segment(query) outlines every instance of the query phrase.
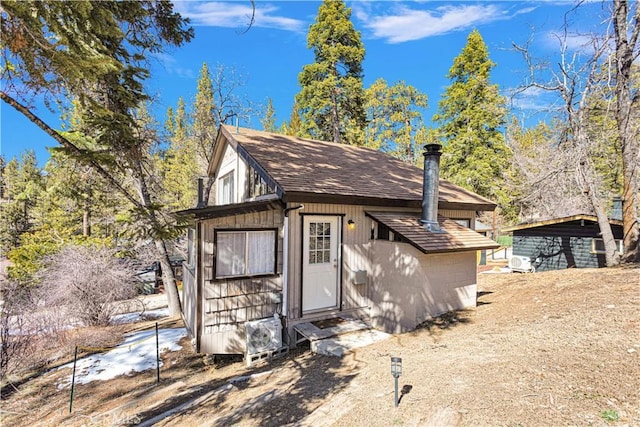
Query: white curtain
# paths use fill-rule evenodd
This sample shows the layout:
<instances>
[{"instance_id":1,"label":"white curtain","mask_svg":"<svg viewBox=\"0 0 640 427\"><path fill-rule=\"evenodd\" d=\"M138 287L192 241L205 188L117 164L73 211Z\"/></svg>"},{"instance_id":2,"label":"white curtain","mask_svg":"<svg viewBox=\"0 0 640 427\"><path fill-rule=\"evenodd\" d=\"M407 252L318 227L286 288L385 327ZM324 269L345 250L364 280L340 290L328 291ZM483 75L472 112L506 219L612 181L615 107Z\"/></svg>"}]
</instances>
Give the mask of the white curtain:
<instances>
[{"instance_id":1,"label":"white curtain","mask_svg":"<svg viewBox=\"0 0 640 427\"><path fill-rule=\"evenodd\" d=\"M219 232L217 236L216 276L220 277L229 276L237 276L245 274L245 256L246 232Z\"/></svg>"},{"instance_id":2,"label":"white curtain","mask_svg":"<svg viewBox=\"0 0 640 427\"><path fill-rule=\"evenodd\" d=\"M275 233L272 229L267 231L252 231L248 233L249 237L248 244L248 253L247 260L248 270L247 274L252 275L257 274L274 273L275 257Z\"/></svg>"},{"instance_id":3,"label":"white curtain","mask_svg":"<svg viewBox=\"0 0 640 427\"><path fill-rule=\"evenodd\" d=\"M216 277L222 277L253 275L275 273L274 269L275 265L275 230L266 230L264 231L245 231L223 232L217 233Z\"/></svg>"}]
</instances>

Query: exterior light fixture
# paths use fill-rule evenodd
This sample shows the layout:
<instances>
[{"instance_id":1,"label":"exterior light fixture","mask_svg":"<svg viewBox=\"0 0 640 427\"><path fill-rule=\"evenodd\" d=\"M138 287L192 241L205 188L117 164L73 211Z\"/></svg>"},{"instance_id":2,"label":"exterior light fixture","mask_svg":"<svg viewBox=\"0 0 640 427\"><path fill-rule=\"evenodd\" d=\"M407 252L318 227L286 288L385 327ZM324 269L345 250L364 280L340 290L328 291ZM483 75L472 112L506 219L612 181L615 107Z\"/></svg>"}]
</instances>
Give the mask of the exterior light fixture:
<instances>
[{"instance_id":1,"label":"exterior light fixture","mask_svg":"<svg viewBox=\"0 0 640 427\"><path fill-rule=\"evenodd\" d=\"M391 372L395 380L395 398L394 403L396 408L399 402L398 395L398 379L402 373L402 359L399 357L391 357Z\"/></svg>"},{"instance_id":2,"label":"exterior light fixture","mask_svg":"<svg viewBox=\"0 0 640 427\"><path fill-rule=\"evenodd\" d=\"M348 229L350 230L354 230L355 228L355 222L351 219L349 219L347 223Z\"/></svg>"}]
</instances>

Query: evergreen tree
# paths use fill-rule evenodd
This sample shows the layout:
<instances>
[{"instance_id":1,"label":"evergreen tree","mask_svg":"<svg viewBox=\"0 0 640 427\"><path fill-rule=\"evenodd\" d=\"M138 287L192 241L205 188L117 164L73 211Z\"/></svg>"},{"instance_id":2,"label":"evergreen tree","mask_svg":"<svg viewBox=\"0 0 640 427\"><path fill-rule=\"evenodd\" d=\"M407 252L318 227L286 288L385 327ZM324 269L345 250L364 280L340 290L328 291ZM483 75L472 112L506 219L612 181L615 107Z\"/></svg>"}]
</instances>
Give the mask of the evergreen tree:
<instances>
[{"instance_id":1,"label":"evergreen tree","mask_svg":"<svg viewBox=\"0 0 640 427\"><path fill-rule=\"evenodd\" d=\"M173 5L167 0L126 2L112 1L93 2L78 0L70 8L68 3L51 1L33 2L4 1L2 5L3 18L1 35L3 63L10 64L2 78L14 79L18 84L0 89L0 98L41 128L65 148L69 154L91 166L134 206L137 218L142 220L138 227L154 240L157 259L162 266L164 284L171 314L180 314L181 307L164 239L175 232L174 224L166 221L152 197L147 147L147 129L140 126L133 113L149 98L144 90L144 81L150 76L145 60L150 52L162 52L164 44L179 46L193 38L193 30L181 16L173 11ZM82 132L95 141L96 150L84 150L38 118L28 106L20 102L39 92L49 95L56 101L78 99L83 108L81 113L86 125Z\"/></svg>"},{"instance_id":2,"label":"evergreen tree","mask_svg":"<svg viewBox=\"0 0 640 427\"><path fill-rule=\"evenodd\" d=\"M32 228L37 219L35 213L35 208L44 190L44 180L40 169L37 164L37 160L34 151L30 150L23 153L19 160L13 159L3 168L2 179L5 190L5 201L0 204L0 248L4 254L19 245L21 240L21 236Z\"/></svg>"},{"instance_id":3,"label":"evergreen tree","mask_svg":"<svg viewBox=\"0 0 640 427\"><path fill-rule=\"evenodd\" d=\"M315 62L304 66L299 76L300 91L296 97L296 102L300 109L304 134L313 138L341 143L362 145L364 141L364 132L366 121L364 109L365 97L362 80L363 76L362 63L365 53L359 32L355 30L350 19L351 9L346 7L342 0L326 0L320 5L316 21L310 27L307 39L308 48L314 49Z\"/></svg>"},{"instance_id":4,"label":"evergreen tree","mask_svg":"<svg viewBox=\"0 0 640 427\"><path fill-rule=\"evenodd\" d=\"M195 206L197 198L197 181L200 174L200 170L194 140L189 133L185 103L183 99L179 98L175 114L171 108L168 112L168 119L165 127L169 137L169 146L164 156L163 199L170 210L178 210L191 208Z\"/></svg>"},{"instance_id":5,"label":"evergreen tree","mask_svg":"<svg viewBox=\"0 0 640 427\"><path fill-rule=\"evenodd\" d=\"M374 82L367 92L367 104L366 109L368 116L368 122L366 146L388 152L392 155L410 164L417 164L420 146L426 141L418 138L426 132L421 113L418 109L427 107L428 97L412 86L402 81L396 83L392 86L388 86L385 80L381 78Z\"/></svg>"},{"instance_id":6,"label":"evergreen tree","mask_svg":"<svg viewBox=\"0 0 640 427\"><path fill-rule=\"evenodd\" d=\"M490 60L488 50L478 30L473 30L467 38L467 44L455 59L447 77L453 82L446 90L434 120L439 126L439 131L444 143L441 169L443 177L448 179L454 183L491 199L503 206L508 202L502 189L503 175L508 165L509 153L501 129L505 123L505 98L500 95L498 86L490 83L490 73L495 64Z\"/></svg>"},{"instance_id":7,"label":"evergreen tree","mask_svg":"<svg viewBox=\"0 0 640 427\"><path fill-rule=\"evenodd\" d=\"M269 97L267 100L267 105L264 118L260 120L264 131L271 132L276 132L276 128L275 124L276 120L275 114L275 110L272 99Z\"/></svg>"},{"instance_id":8,"label":"evergreen tree","mask_svg":"<svg viewBox=\"0 0 640 427\"><path fill-rule=\"evenodd\" d=\"M297 104L294 103L289 121L286 121L281 125L280 132L286 135L303 137L304 135L302 128L302 122Z\"/></svg>"},{"instance_id":9,"label":"evergreen tree","mask_svg":"<svg viewBox=\"0 0 640 427\"><path fill-rule=\"evenodd\" d=\"M5 198L6 190L4 175L4 172L6 167L6 163L5 159L3 155L0 155L0 202Z\"/></svg>"}]
</instances>

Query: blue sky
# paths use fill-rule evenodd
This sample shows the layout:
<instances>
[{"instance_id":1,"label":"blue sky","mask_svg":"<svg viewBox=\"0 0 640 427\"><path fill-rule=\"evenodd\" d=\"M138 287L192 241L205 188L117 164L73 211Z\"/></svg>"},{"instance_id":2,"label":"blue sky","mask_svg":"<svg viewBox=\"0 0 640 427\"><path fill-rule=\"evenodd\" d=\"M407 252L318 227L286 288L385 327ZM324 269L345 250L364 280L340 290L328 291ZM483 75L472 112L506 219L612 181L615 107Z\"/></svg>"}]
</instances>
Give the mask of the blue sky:
<instances>
[{"instance_id":1,"label":"blue sky","mask_svg":"<svg viewBox=\"0 0 640 427\"><path fill-rule=\"evenodd\" d=\"M561 31L565 13L573 7L573 2L559 1L485 1L481 2L441 1L347 1L355 28L360 31L367 54L363 65L365 87L381 77L391 84L402 79L428 95L429 107L424 113L424 119L429 124L442 94L449 83L446 76L453 60L465 45L467 36L474 28L479 30L488 46L491 58L497 64L492 73L492 81L498 84L505 95L521 84L526 76L526 67L520 55L513 50L512 43L524 44L528 39L535 57L558 61L559 45L556 36ZM295 94L299 91L297 77L303 66L313 61L313 52L306 47L307 27L314 22L320 1L256 1L256 13L254 25L245 33L252 7L248 0L211 2L200 1L176 2L176 10L190 18L195 29L195 39L185 46L168 50L152 62L152 75L146 86L156 101L153 110L159 122L163 122L167 107L175 106L180 95L190 104L194 96L199 72L205 61L211 70L222 64L242 75L245 85L236 89L237 94L264 105L269 96L273 101L278 124L288 119ZM48 155L45 146L56 146L54 141L3 102L0 106L1 135L0 152L8 160L28 149L34 149L40 163L44 164ZM602 28L603 3L588 1L579 14L569 14L571 28L581 35ZM538 91L529 91L527 95L517 100L514 114L532 124L547 117L541 112L550 100ZM37 111L41 118L59 128L58 115L41 106ZM261 128L257 114L250 122L240 122L244 126ZM577 35L569 40L576 45L584 43L583 36Z\"/></svg>"}]
</instances>

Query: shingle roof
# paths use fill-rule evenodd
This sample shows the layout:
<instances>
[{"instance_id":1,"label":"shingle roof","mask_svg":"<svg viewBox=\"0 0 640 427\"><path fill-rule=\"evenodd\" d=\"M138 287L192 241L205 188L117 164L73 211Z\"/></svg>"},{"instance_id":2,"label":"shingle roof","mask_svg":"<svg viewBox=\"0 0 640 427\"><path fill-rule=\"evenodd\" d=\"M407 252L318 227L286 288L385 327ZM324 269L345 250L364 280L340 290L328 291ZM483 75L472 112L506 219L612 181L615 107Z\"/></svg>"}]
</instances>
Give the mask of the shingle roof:
<instances>
[{"instance_id":1,"label":"shingle roof","mask_svg":"<svg viewBox=\"0 0 640 427\"><path fill-rule=\"evenodd\" d=\"M223 125L221 131L226 139L240 145L246 152L276 183L285 194L285 201L290 201L303 196L334 196L353 199L365 205L367 199L385 200L385 204L393 204L411 206L419 206L422 199L422 186L423 174L421 169L403 162L379 151L360 147L313 140ZM439 201L440 208L468 208L476 210L493 210L496 204L487 199L444 180L440 180Z\"/></svg>"},{"instance_id":2,"label":"shingle roof","mask_svg":"<svg viewBox=\"0 0 640 427\"><path fill-rule=\"evenodd\" d=\"M490 239L449 219L439 217L438 222L444 232L440 233L429 232L419 223L420 215L413 213L367 211L366 215L383 224L396 233L405 238L408 242L421 251L426 254L492 249L499 248L498 244Z\"/></svg>"}]
</instances>

